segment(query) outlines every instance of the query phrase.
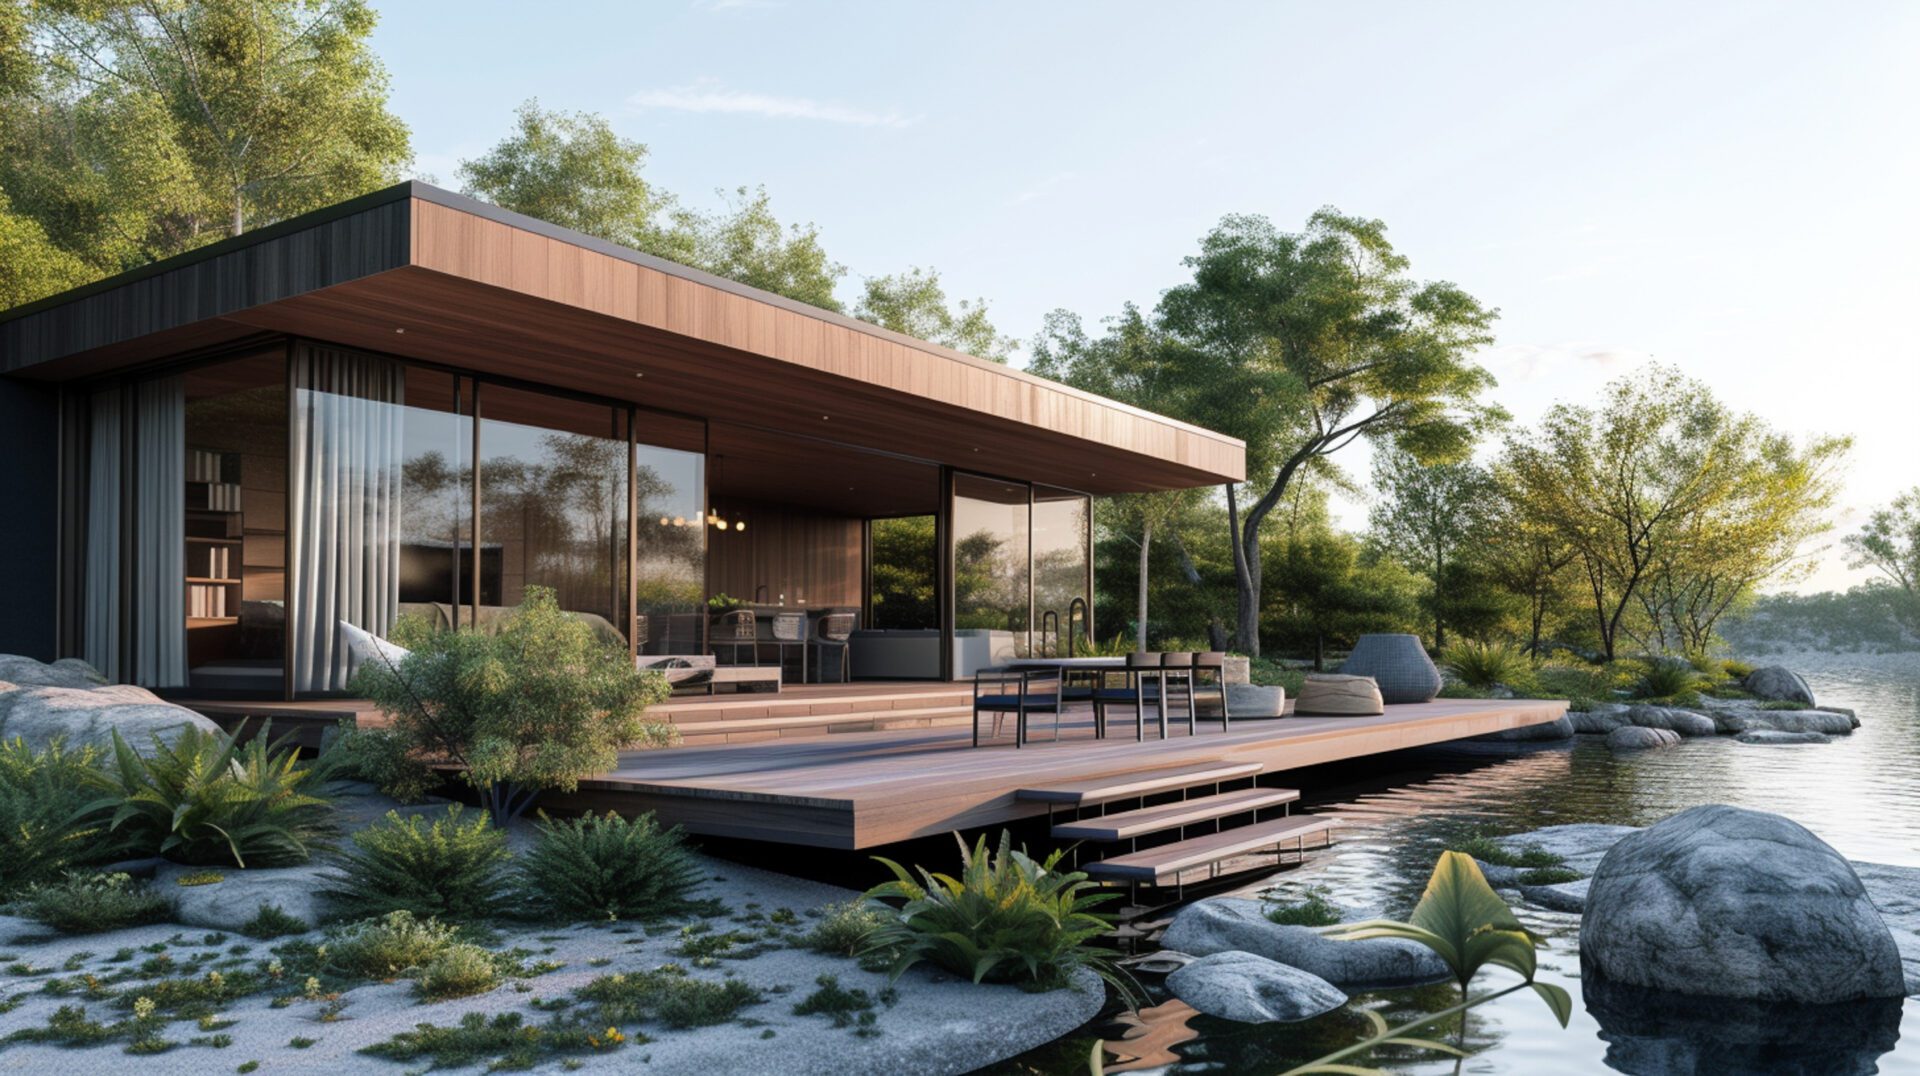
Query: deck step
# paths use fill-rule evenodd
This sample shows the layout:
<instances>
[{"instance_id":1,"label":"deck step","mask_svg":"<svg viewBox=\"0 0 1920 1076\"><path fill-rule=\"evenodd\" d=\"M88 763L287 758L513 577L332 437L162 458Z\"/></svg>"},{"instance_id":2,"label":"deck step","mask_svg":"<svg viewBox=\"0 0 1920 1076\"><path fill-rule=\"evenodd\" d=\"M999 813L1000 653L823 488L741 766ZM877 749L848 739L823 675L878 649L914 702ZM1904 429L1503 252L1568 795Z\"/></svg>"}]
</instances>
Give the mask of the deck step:
<instances>
[{"instance_id":1,"label":"deck step","mask_svg":"<svg viewBox=\"0 0 1920 1076\"><path fill-rule=\"evenodd\" d=\"M1251 777L1265 770L1261 762L1230 762L1217 761L1166 769L1133 772L1126 774L1046 786L1024 787L1017 790L1016 797L1021 800L1085 806Z\"/></svg>"},{"instance_id":2,"label":"deck step","mask_svg":"<svg viewBox=\"0 0 1920 1076\"><path fill-rule=\"evenodd\" d=\"M1298 840L1317 833L1329 833L1337 824L1333 818L1300 815L1247 825L1102 860L1081 867L1091 877L1120 881L1160 884L1174 884L1183 870L1215 863L1267 847Z\"/></svg>"},{"instance_id":3,"label":"deck step","mask_svg":"<svg viewBox=\"0 0 1920 1076\"><path fill-rule=\"evenodd\" d=\"M674 722L684 736L697 736L796 729L824 729L839 726L858 726L861 730L926 725L964 724L973 716L968 708L929 707L917 709L891 709L832 714L800 715L778 717L712 720L682 723Z\"/></svg>"},{"instance_id":4,"label":"deck step","mask_svg":"<svg viewBox=\"0 0 1920 1076\"><path fill-rule=\"evenodd\" d=\"M1118 841L1290 803L1300 799L1298 790L1273 788L1248 788L1055 825L1051 831L1054 838L1100 841Z\"/></svg>"}]
</instances>

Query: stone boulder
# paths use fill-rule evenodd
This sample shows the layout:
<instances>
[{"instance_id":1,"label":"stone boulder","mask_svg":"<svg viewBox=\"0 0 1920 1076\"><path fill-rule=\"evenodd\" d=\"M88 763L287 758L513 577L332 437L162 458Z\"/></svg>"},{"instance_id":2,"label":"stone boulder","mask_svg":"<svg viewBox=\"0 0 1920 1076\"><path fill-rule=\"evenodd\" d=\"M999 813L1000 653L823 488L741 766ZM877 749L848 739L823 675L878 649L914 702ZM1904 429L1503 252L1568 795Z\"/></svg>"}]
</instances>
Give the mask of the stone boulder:
<instances>
[{"instance_id":1,"label":"stone boulder","mask_svg":"<svg viewBox=\"0 0 1920 1076\"><path fill-rule=\"evenodd\" d=\"M45 664L27 656L0 654L0 681L17 685L86 688L107 684L106 677L85 661L75 658L65 658L50 664Z\"/></svg>"},{"instance_id":2,"label":"stone boulder","mask_svg":"<svg viewBox=\"0 0 1920 1076\"><path fill-rule=\"evenodd\" d=\"M1234 951L1250 953L1305 971L1346 990L1400 987L1442 981L1450 977L1449 969L1436 953L1417 943L1398 939L1334 940L1312 928L1275 924L1266 918L1260 901L1235 898L1216 898L1195 903L1180 911L1159 942L1163 947L1198 956Z\"/></svg>"},{"instance_id":3,"label":"stone boulder","mask_svg":"<svg viewBox=\"0 0 1920 1076\"><path fill-rule=\"evenodd\" d=\"M1666 730L1671 731L1683 737L1712 736L1718 731L1715 721L1706 715L1687 710L1649 705L1634 705L1627 709L1624 717L1627 724L1635 727Z\"/></svg>"},{"instance_id":4,"label":"stone boulder","mask_svg":"<svg viewBox=\"0 0 1920 1076\"><path fill-rule=\"evenodd\" d=\"M1853 868L1837 852L1799 825L1779 815L1716 805L1691 808L1617 842L1592 877L1579 939L1583 968L1612 982L1711 997L1814 1003L1902 996L1905 986L1899 950Z\"/></svg>"},{"instance_id":5,"label":"stone boulder","mask_svg":"<svg viewBox=\"0 0 1920 1076\"><path fill-rule=\"evenodd\" d=\"M1757 729L1743 732L1734 737L1737 742L1752 745L1764 745L1775 746L1830 742L1830 738L1822 733L1807 731L1784 731L1765 729Z\"/></svg>"},{"instance_id":6,"label":"stone boulder","mask_svg":"<svg viewBox=\"0 0 1920 1076\"><path fill-rule=\"evenodd\" d=\"M1606 735L1614 729L1628 724L1625 715L1629 707L1615 703L1595 703L1586 711L1569 711L1568 718L1576 734Z\"/></svg>"},{"instance_id":7,"label":"stone boulder","mask_svg":"<svg viewBox=\"0 0 1920 1076\"><path fill-rule=\"evenodd\" d=\"M1591 879L1580 879L1575 881L1548 885L1521 885L1520 890L1523 898L1534 904L1551 910L1578 914L1584 910Z\"/></svg>"},{"instance_id":8,"label":"stone boulder","mask_svg":"<svg viewBox=\"0 0 1920 1076\"><path fill-rule=\"evenodd\" d=\"M1521 726L1475 736L1469 739L1473 742L1523 743L1560 741L1570 739L1575 735L1575 729L1569 715L1563 715L1551 722Z\"/></svg>"},{"instance_id":9,"label":"stone boulder","mask_svg":"<svg viewBox=\"0 0 1920 1076\"><path fill-rule=\"evenodd\" d=\"M237 932L258 915L263 907L273 907L313 928L324 920L330 908L320 892L325 882L325 864L314 862L291 867L247 869L187 866L163 862L154 872L154 888L175 900L174 922L207 929ZM219 874L220 881L188 885L180 884L183 879Z\"/></svg>"},{"instance_id":10,"label":"stone boulder","mask_svg":"<svg viewBox=\"0 0 1920 1076\"><path fill-rule=\"evenodd\" d=\"M1616 751L1643 750L1677 745L1681 739L1679 734L1666 729L1630 726L1618 727L1606 735L1607 746Z\"/></svg>"},{"instance_id":11,"label":"stone boulder","mask_svg":"<svg viewBox=\"0 0 1920 1076\"><path fill-rule=\"evenodd\" d=\"M71 747L93 746L109 751L115 730L138 752L151 753L156 735L169 741L189 726L211 732L219 727L198 713L164 701L145 689L130 685L87 684L81 680L91 668L77 662L63 668L61 664L39 666L39 683L16 680L0 682L0 741L21 737L32 748L42 748L57 738ZM35 670L15 666L14 671L35 675ZM65 679L76 686L44 682Z\"/></svg>"},{"instance_id":12,"label":"stone boulder","mask_svg":"<svg viewBox=\"0 0 1920 1076\"><path fill-rule=\"evenodd\" d=\"M1346 1004L1347 995L1321 978L1255 954L1238 951L1226 951L1197 958L1167 975L1167 987L1181 1000L1206 1015L1248 1023L1293 1022L1313 1018Z\"/></svg>"},{"instance_id":13,"label":"stone boulder","mask_svg":"<svg viewBox=\"0 0 1920 1076\"><path fill-rule=\"evenodd\" d=\"M1816 704L1815 696L1804 678L1783 666L1775 665L1758 668L1748 674L1742 682L1743 690L1764 700L1798 702L1810 707Z\"/></svg>"},{"instance_id":14,"label":"stone boulder","mask_svg":"<svg viewBox=\"0 0 1920 1076\"><path fill-rule=\"evenodd\" d=\"M1740 710L1719 711L1715 715L1715 724L1724 733L1737 734L1753 731L1812 732L1828 735L1850 735L1856 726L1854 720L1845 714L1824 710L1774 710L1752 708Z\"/></svg>"}]
</instances>

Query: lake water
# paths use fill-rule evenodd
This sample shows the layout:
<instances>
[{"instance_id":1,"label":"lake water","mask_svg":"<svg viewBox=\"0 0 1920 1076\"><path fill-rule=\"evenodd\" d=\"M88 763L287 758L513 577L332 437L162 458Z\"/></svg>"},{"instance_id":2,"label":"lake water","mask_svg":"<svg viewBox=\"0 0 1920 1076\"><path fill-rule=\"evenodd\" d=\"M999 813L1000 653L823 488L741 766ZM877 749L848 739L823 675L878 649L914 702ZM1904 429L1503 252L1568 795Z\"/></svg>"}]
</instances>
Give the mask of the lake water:
<instances>
[{"instance_id":1,"label":"lake water","mask_svg":"<svg viewBox=\"0 0 1920 1076\"><path fill-rule=\"evenodd\" d=\"M1309 808L1345 821L1336 846L1250 889L1320 887L1341 906L1375 908L1402 919L1418 898L1437 854L1452 838L1475 831L1502 834L1575 821L1646 825L1688 807L1716 802L1781 813L1804 825L1851 859L1920 867L1920 654L1897 655L1805 655L1780 662L1805 674L1821 703L1855 708L1863 724L1853 735L1824 745L1758 748L1717 736L1655 751L1615 755L1596 737L1580 737L1575 747L1494 759L1425 749L1372 761L1373 771L1312 772L1303 788ZM1610 1049L1580 993L1576 916L1515 905L1528 928L1544 936L1540 977L1567 987L1576 997L1572 1025L1563 1030L1532 992L1517 993L1472 1011L1466 1030L1469 1061L1417 1061L1411 1053L1347 1060L1408 1074L1656 1073L1874 1071L1920 1075L1920 999L1880 1010L1880 1033L1847 1060L1812 1047L1795 1062L1776 1055L1733 1066L1711 1022L1698 1030L1699 1052L1679 1064L1652 1064ZM1105 1023L991 1071L1002 1073L1083 1073L1095 1039L1120 1040L1119 1050L1149 1056L1134 1063L1108 1053L1108 1070L1184 1073L1277 1073L1360 1038L1360 1019L1345 1011L1296 1025L1246 1025L1200 1016L1174 1002L1148 1011L1144 1028ZM1392 1023L1451 1004L1450 988L1366 996ZM1795 1017L1812 1029L1843 1025L1854 1011ZM1157 979L1148 979L1155 1003L1169 1002ZM1498 972L1480 978L1482 990L1501 983Z\"/></svg>"}]
</instances>

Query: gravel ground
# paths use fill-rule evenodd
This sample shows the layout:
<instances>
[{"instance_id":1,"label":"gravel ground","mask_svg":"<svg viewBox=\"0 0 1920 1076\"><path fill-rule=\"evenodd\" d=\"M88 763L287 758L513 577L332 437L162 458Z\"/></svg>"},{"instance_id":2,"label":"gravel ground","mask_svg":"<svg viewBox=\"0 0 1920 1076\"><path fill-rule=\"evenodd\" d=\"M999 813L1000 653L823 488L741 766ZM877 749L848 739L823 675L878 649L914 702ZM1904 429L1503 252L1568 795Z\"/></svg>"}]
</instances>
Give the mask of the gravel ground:
<instances>
[{"instance_id":1,"label":"gravel ground","mask_svg":"<svg viewBox=\"0 0 1920 1076\"><path fill-rule=\"evenodd\" d=\"M484 995L422 1004L407 981L359 986L342 995L347 1004L338 1021L318 1020L322 1002L302 1000L276 1010L266 993L245 999L223 1012L233 1043L223 1048L185 1045L190 1037L205 1034L190 1021L169 1025L164 1037L183 1044L162 1054L129 1056L120 1042L78 1050L28 1042L0 1046L0 1073L220 1073L257 1060L259 1073L418 1071L426 1061L400 1064L356 1052L423 1023L454 1025L463 1014L520 1011L531 1025L549 1017L532 1006L536 998L561 998L598 976L681 962L698 978L736 977L766 992L764 1002L744 1009L733 1023L683 1031L649 1023L621 1029L635 1041L617 1050L578 1057L578 1070L750 1076L759 1073L962 1073L1066 1035L1096 1014L1105 997L1098 980L1087 974L1076 988L1034 995L1011 986L973 984L921 967L900 979L895 1004L876 1008L878 1034L860 1036L822 1016L796 1016L791 1010L823 974L836 975L843 987L877 993L888 985L886 975L862 971L854 961L787 947L705 968L672 953L678 934L595 925L558 929L508 929L496 948L524 947L564 967L533 978L512 981ZM58 1007L78 1000L39 992L48 978L125 968L107 960L116 950L165 943L176 958L246 943L249 961L270 959L268 950L288 939L260 943L234 934L209 947L206 929L166 924L95 935L47 938L41 926L0 915L0 998L23 999L0 1017L0 1038L19 1028L41 1026ZM806 925L809 911L853 897L852 891L705 858L713 876L699 896L719 898L737 915L791 908ZM87 1006L104 1023L119 1017L105 1002ZM50 971L24 976L11 969L20 959ZM716 932L739 925L723 917L712 922ZM296 1037L315 1041L303 1049L289 1045ZM535 1071L562 1071L555 1059ZM73 972L62 966L83 952Z\"/></svg>"}]
</instances>

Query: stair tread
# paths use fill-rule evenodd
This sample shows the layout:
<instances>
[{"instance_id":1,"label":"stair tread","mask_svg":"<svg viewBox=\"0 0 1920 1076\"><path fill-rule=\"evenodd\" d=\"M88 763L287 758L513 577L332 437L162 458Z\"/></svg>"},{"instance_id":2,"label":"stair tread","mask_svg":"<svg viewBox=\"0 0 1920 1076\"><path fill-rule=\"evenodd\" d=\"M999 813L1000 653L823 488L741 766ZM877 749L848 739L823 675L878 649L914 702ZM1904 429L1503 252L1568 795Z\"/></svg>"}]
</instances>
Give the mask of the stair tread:
<instances>
[{"instance_id":1,"label":"stair tread","mask_svg":"<svg viewBox=\"0 0 1920 1076\"><path fill-rule=\"evenodd\" d=\"M1216 761L1160 770L1142 771L1047 786L1018 789L1016 796L1021 800L1088 805L1253 776L1264 770L1264 764L1259 762L1230 762Z\"/></svg>"},{"instance_id":2,"label":"stair tread","mask_svg":"<svg viewBox=\"0 0 1920 1076\"><path fill-rule=\"evenodd\" d=\"M1254 810L1297 801L1300 797L1298 790L1273 788L1252 788L1231 791L1060 824L1053 827L1052 834L1055 838L1115 841Z\"/></svg>"},{"instance_id":3,"label":"stair tread","mask_svg":"<svg viewBox=\"0 0 1920 1076\"><path fill-rule=\"evenodd\" d=\"M1153 882L1192 867L1201 866L1285 840L1333 829L1337 824L1333 818L1299 815L1226 830L1102 860L1082 867L1089 876L1119 880Z\"/></svg>"}]
</instances>

